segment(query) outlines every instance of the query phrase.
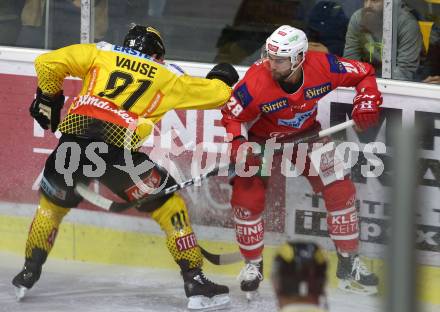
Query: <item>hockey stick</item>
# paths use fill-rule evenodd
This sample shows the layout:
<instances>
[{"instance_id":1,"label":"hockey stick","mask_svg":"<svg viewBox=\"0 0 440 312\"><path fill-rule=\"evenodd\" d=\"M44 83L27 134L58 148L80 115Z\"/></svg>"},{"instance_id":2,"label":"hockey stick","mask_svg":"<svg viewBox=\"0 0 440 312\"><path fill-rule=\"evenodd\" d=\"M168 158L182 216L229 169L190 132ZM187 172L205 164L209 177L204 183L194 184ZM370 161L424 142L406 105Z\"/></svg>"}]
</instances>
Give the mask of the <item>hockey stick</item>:
<instances>
[{"instance_id":1,"label":"hockey stick","mask_svg":"<svg viewBox=\"0 0 440 312\"><path fill-rule=\"evenodd\" d=\"M115 202L105 197L98 193L92 191L84 184L79 183L75 188L76 192L91 203L106 210L118 212L134 207L172 193L206 179L209 177L217 175L217 173L226 168L217 167L212 170L191 179L167 188L161 192L130 202L123 203ZM300 138L288 143L293 144L297 144L306 142L315 139L330 135L355 125L352 120L348 120L348 121L306 136ZM241 254L239 252L224 254L213 254L200 247L203 255L207 260L216 265L230 264L238 262L242 260Z\"/></svg>"},{"instance_id":2,"label":"hockey stick","mask_svg":"<svg viewBox=\"0 0 440 312\"><path fill-rule=\"evenodd\" d=\"M89 190L87 186L83 184L79 184L76 186L76 190L84 199L97 206L113 212L120 212L133 207L136 207L161 197L175 192L186 187L191 186L208 178L217 175L222 170L228 169L228 170L232 169L230 165L226 167L217 167L210 171L185 181L166 188L158 193L129 202L115 202L95 192ZM291 144L295 144L304 143L309 141L315 139L330 135L355 125L351 119L347 121L326 129L302 137L288 143Z\"/></svg>"},{"instance_id":3,"label":"hockey stick","mask_svg":"<svg viewBox=\"0 0 440 312\"><path fill-rule=\"evenodd\" d=\"M158 193L149 195L149 196L129 202L115 202L103 196L98 193L92 191L84 184L78 183L74 190L86 200L94 205L109 211L116 212L120 212L126 210L130 208L137 207L148 202L154 201L156 199L175 192L179 190L195 184L204 180L209 177L217 175L218 172L225 169L229 169L231 166L225 167L217 167L210 171L183 182L182 183L178 183L167 188Z\"/></svg>"},{"instance_id":4,"label":"hockey stick","mask_svg":"<svg viewBox=\"0 0 440 312\"><path fill-rule=\"evenodd\" d=\"M223 265L236 263L242 261L243 259L240 252L227 253L223 254L215 254L211 253L199 245L202 255L210 262L215 265ZM78 194L91 203L99 207L104 209L109 210L105 204L101 204L104 203L110 202L112 201L99 194L90 190L86 185L80 183L76 186L75 190Z\"/></svg>"}]
</instances>

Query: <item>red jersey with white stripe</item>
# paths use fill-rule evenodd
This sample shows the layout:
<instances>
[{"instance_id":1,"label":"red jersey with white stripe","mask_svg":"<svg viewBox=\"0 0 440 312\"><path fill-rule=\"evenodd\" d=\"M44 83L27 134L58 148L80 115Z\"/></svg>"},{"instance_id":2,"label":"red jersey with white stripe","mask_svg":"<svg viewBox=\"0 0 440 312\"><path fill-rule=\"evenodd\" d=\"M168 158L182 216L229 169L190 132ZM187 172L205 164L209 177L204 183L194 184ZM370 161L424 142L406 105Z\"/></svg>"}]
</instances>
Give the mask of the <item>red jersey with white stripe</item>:
<instances>
[{"instance_id":1,"label":"red jersey with white stripe","mask_svg":"<svg viewBox=\"0 0 440 312\"><path fill-rule=\"evenodd\" d=\"M364 90L373 89L377 90L376 78L374 69L370 64L338 57L334 55L320 52L309 51L302 66L303 74L302 86L295 92L290 94L284 91L277 82L272 78L268 60L260 60L253 64L246 73L244 77L235 87L232 97L222 110L223 117L222 122L228 132L234 137L242 135L246 138L249 136L265 139L276 137L280 138L304 132L316 125L317 106L320 99L338 87L356 87L357 92Z\"/></svg>"}]
</instances>

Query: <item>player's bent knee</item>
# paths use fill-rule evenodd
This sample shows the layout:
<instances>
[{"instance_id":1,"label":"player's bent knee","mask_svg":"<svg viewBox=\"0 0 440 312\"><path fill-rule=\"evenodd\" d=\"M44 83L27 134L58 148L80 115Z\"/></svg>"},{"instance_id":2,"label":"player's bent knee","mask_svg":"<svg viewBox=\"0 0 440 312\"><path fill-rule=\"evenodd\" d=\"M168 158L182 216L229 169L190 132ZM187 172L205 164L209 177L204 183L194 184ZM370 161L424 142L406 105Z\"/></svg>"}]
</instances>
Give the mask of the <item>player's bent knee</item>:
<instances>
[{"instance_id":1,"label":"player's bent knee","mask_svg":"<svg viewBox=\"0 0 440 312\"><path fill-rule=\"evenodd\" d=\"M180 195L176 194L171 194L169 198L159 207L152 212L152 218L161 225L164 231L171 231L178 230L189 224L189 219L185 202Z\"/></svg>"},{"instance_id":2,"label":"player's bent knee","mask_svg":"<svg viewBox=\"0 0 440 312\"><path fill-rule=\"evenodd\" d=\"M355 202L356 198L356 190L354 185L352 181L346 176L345 179L336 181L323 188L322 193L328 211L333 211L347 208L353 206Z\"/></svg>"},{"instance_id":3,"label":"player's bent knee","mask_svg":"<svg viewBox=\"0 0 440 312\"><path fill-rule=\"evenodd\" d=\"M65 215L70 211L70 208L68 208L58 205L53 202L43 194L41 194L40 197L39 205L38 209L41 213L50 218L56 223L60 223Z\"/></svg>"},{"instance_id":4,"label":"player's bent knee","mask_svg":"<svg viewBox=\"0 0 440 312\"><path fill-rule=\"evenodd\" d=\"M249 213L253 215L262 213L264 209L265 201L265 193L266 189L263 180L259 177L251 177L247 178L239 177L234 178L233 192L232 193L231 204L234 209L234 213L241 213L237 210L244 210L241 212L247 214Z\"/></svg>"}]
</instances>

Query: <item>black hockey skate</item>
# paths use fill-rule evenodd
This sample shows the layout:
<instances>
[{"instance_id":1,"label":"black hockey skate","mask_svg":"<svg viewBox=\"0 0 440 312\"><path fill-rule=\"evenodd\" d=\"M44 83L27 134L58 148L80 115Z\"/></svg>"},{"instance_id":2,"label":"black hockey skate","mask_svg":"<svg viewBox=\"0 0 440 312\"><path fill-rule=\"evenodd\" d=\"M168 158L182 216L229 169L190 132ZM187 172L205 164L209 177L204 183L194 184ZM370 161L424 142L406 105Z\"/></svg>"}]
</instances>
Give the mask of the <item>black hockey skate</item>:
<instances>
[{"instance_id":1,"label":"black hockey skate","mask_svg":"<svg viewBox=\"0 0 440 312\"><path fill-rule=\"evenodd\" d=\"M339 280L339 288L346 291L355 293L360 294L372 295L377 293L378 277L373 273L368 270L364 263L362 263L358 255L350 255L346 258L338 253L338 259L337 270L336 275Z\"/></svg>"},{"instance_id":2,"label":"black hockey skate","mask_svg":"<svg viewBox=\"0 0 440 312\"><path fill-rule=\"evenodd\" d=\"M207 279L200 268L193 269L182 272L182 277L183 275L185 293L189 300L188 303L188 309L193 310L201 310L205 311L223 308L229 305L230 300L229 293L229 288L226 286L217 284Z\"/></svg>"},{"instance_id":3,"label":"black hockey skate","mask_svg":"<svg viewBox=\"0 0 440 312\"><path fill-rule=\"evenodd\" d=\"M12 283L15 287L15 296L17 297L17 301L20 301L26 294L28 290L32 288L36 282L40 279L41 271L43 265L46 260L47 256L47 252L40 248L36 248L32 250L32 257L25 260L23 268L20 273L17 274L12 281Z\"/></svg>"},{"instance_id":4,"label":"black hockey skate","mask_svg":"<svg viewBox=\"0 0 440 312\"><path fill-rule=\"evenodd\" d=\"M257 296L257 292L260 283L263 279L263 260L259 261L252 261L246 262L245 267L241 271L237 279L240 281L240 286L241 290L245 292L247 300L253 300Z\"/></svg>"}]
</instances>

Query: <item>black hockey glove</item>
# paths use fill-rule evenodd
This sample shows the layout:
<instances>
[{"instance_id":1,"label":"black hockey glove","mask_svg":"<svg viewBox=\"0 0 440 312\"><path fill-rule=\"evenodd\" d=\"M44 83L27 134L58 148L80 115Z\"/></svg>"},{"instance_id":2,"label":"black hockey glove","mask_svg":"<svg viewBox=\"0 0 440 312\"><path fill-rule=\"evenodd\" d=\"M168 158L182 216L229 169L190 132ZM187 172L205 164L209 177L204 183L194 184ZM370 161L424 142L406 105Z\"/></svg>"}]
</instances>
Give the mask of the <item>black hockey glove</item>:
<instances>
[{"instance_id":1,"label":"black hockey glove","mask_svg":"<svg viewBox=\"0 0 440 312\"><path fill-rule=\"evenodd\" d=\"M50 126L52 132L56 132L60 119L60 113L62 108L64 104L64 96L62 92L54 98L48 96L43 94L41 89L37 87L37 95L35 99L32 103L29 109L31 115L39 124L42 128L47 130Z\"/></svg>"},{"instance_id":2,"label":"black hockey glove","mask_svg":"<svg viewBox=\"0 0 440 312\"><path fill-rule=\"evenodd\" d=\"M238 73L232 65L228 63L220 63L216 65L215 65L207 75L206 78L211 79L215 79L213 78L219 79L226 83L227 85L231 87L238 81L239 77Z\"/></svg>"}]
</instances>

